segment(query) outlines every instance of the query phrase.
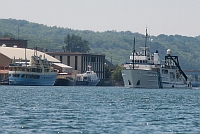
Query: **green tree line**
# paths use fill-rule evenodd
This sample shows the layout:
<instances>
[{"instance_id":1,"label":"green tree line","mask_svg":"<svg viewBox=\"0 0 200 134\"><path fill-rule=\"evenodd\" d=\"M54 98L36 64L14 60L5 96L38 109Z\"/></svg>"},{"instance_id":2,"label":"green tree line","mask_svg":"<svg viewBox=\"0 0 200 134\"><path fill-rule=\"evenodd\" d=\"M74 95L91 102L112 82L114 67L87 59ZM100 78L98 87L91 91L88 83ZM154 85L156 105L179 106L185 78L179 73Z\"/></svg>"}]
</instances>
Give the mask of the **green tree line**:
<instances>
[{"instance_id":1,"label":"green tree line","mask_svg":"<svg viewBox=\"0 0 200 134\"><path fill-rule=\"evenodd\" d=\"M112 63L116 65L120 65L125 62L129 62L129 57L132 51L133 45L133 39L136 38L136 51L144 45L145 39L144 41L145 27L143 34L139 33L133 33L130 31L119 31L121 32L114 31L96 32L88 30L75 30L70 28L66 28L54 26L49 26L41 24L33 23L25 20L5 19L0 19L0 36L9 36L15 39L21 39L28 40L28 47L32 48L36 46L46 49L63 49L63 48L67 51L74 51L74 49L69 48L70 44L67 44L67 36L69 36L78 39L83 46L86 46L84 50L79 51L86 52L102 54L105 54L107 60L111 61L112 56ZM180 35L167 35L162 34L150 37L147 45L152 52L158 51L162 60L166 54L166 49L171 49L173 55L179 56L179 61L182 69L193 69L198 70L200 63L200 57L199 53L200 49L200 36L193 37L189 37ZM75 49L77 50L79 49L78 45Z\"/></svg>"},{"instance_id":2,"label":"green tree line","mask_svg":"<svg viewBox=\"0 0 200 134\"><path fill-rule=\"evenodd\" d=\"M82 37L78 36L77 36L73 34L71 36L68 34L64 39L64 43L67 45L63 46L63 48L64 50L70 52L75 52L88 53L90 50L89 46L89 42L87 40L83 40Z\"/></svg>"}]
</instances>

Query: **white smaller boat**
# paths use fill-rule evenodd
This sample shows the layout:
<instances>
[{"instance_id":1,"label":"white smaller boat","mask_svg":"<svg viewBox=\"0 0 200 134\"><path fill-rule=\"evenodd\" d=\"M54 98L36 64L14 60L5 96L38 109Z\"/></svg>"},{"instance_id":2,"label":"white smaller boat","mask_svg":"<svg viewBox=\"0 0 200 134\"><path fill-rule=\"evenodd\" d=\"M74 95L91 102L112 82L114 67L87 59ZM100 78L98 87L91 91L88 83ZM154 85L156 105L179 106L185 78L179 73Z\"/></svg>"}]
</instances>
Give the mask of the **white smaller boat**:
<instances>
[{"instance_id":1,"label":"white smaller boat","mask_svg":"<svg viewBox=\"0 0 200 134\"><path fill-rule=\"evenodd\" d=\"M76 74L75 79L76 85L80 85L91 86L95 86L99 83L100 79L98 78L96 73L95 72L91 70L91 66L88 66L89 70L84 73L80 74Z\"/></svg>"}]
</instances>

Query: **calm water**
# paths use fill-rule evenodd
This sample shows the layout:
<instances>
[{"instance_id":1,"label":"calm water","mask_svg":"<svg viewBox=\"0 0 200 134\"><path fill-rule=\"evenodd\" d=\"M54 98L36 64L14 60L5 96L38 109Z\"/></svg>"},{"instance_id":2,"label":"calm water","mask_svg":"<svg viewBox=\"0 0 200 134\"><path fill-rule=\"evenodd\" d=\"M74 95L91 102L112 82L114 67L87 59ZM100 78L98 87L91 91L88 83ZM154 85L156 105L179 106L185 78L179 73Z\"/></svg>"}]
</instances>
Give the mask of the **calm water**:
<instances>
[{"instance_id":1,"label":"calm water","mask_svg":"<svg viewBox=\"0 0 200 134\"><path fill-rule=\"evenodd\" d=\"M78 133L89 134L87 133L96 134L108 133L111 134L160 133L200 133L200 89L148 89L131 89L120 87L50 87L6 86L0 86L0 133L15 134L22 133L55 134L60 133L80 134Z\"/></svg>"}]
</instances>

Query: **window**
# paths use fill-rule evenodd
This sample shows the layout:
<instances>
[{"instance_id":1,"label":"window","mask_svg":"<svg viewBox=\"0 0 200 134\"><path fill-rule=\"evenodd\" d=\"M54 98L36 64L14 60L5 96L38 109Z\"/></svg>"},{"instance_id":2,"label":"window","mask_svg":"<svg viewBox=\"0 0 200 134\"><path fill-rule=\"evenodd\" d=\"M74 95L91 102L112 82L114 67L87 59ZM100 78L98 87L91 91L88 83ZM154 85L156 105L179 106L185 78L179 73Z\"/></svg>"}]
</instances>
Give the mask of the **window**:
<instances>
[{"instance_id":1,"label":"window","mask_svg":"<svg viewBox=\"0 0 200 134\"><path fill-rule=\"evenodd\" d=\"M91 57L91 62L96 62L96 57Z\"/></svg>"},{"instance_id":2,"label":"window","mask_svg":"<svg viewBox=\"0 0 200 134\"><path fill-rule=\"evenodd\" d=\"M83 56L83 60L85 63L86 59L85 56Z\"/></svg>"},{"instance_id":3,"label":"window","mask_svg":"<svg viewBox=\"0 0 200 134\"><path fill-rule=\"evenodd\" d=\"M68 56L67 59L67 65L71 66L70 65L70 56Z\"/></svg>"},{"instance_id":4,"label":"window","mask_svg":"<svg viewBox=\"0 0 200 134\"><path fill-rule=\"evenodd\" d=\"M60 56L60 60L62 64L62 56Z\"/></svg>"},{"instance_id":5,"label":"window","mask_svg":"<svg viewBox=\"0 0 200 134\"><path fill-rule=\"evenodd\" d=\"M19 77L21 75L19 74L13 74L13 77Z\"/></svg>"},{"instance_id":6,"label":"window","mask_svg":"<svg viewBox=\"0 0 200 134\"><path fill-rule=\"evenodd\" d=\"M168 74L168 70L162 69L162 73L164 74Z\"/></svg>"},{"instance_id":7,"label":"window","mask_svg":"<svg viewBox=\"0 0 200 134\"><path fill-rule=\"evenodd\" d=\"M75 56L75 70L77 70L77 66L78 62L77 56Z\"/></svg>"}]
</instances>

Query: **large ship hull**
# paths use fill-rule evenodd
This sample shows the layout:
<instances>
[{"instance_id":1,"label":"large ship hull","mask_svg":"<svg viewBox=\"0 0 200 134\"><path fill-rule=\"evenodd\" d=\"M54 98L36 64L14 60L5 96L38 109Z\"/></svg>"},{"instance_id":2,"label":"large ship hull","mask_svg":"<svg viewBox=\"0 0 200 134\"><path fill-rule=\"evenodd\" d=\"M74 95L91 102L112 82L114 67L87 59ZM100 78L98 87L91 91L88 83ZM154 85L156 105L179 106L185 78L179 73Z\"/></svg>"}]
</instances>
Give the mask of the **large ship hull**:
<instances>
[{"instance_id":1,"label":"large ship hull","mask_svg":"<svg viewBox=\"0 0 200 134\"><path fill-rule=\"evenodd\" d=\"M30 86L52 86L54 85L57 74L56 72L46 73L23 73L21 70L20 72L14 71L10 71L9 74L10 74L9 81L9 85L13 85ZM12 75L14 74L19 74L17 75Z\"/></svg>"},{"instance_id":2,"label":"large ship hull","mask_svg":"<svg viewBox=\"0 0 200 134\"><path fill-rule=\"evenodd\" d=\"M127 70L122 70L122 75L124 83L125 88L126 87L143 88L159 88L159 81L158 76L156 71L149 70L145 70L129 69L125 69Z\"/></svg>"},{"instance_id":3,"label":"large ship hull","mask_svg":"<svg viewBox=\"0 0 200 134\"><path fill-rule=\"evenodd\" d=\"M169 81L167 77L160 74L156 71L151 70L147 70L131 69L125 69L127 70L122 70L122 75L125 87L142 88L151 88L155 89L160 88L191 88L191 85L189 84L187 84L182 81L177 81L174 79L170 80Z\"/></svg>"}]
</instances>

